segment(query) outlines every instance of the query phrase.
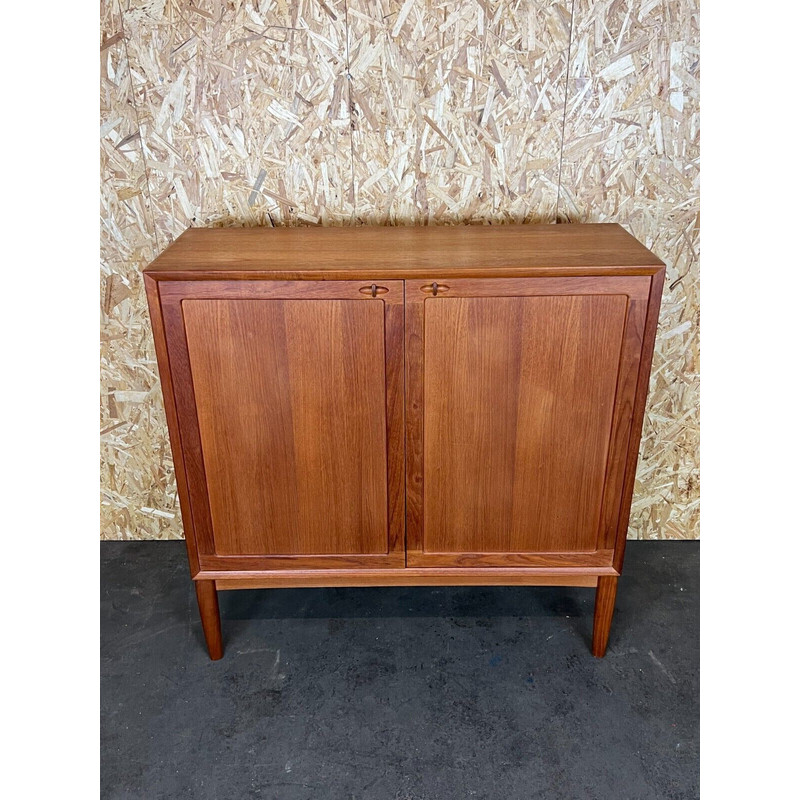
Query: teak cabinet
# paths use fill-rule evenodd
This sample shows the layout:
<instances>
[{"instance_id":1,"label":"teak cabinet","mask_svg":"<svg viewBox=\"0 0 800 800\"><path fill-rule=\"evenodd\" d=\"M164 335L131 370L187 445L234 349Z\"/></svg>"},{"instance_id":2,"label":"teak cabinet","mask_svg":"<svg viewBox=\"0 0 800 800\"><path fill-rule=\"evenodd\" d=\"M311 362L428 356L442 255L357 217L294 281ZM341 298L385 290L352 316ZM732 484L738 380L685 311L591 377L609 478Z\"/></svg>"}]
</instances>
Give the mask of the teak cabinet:
<instances>
[{"instance_id":1,"label":"teak cabinet","mask_svg":"<svg viewBox=\"0 0 800 800\"><path fill-rule=\"evenodd\" d=\"M303 586L432 585L560 585L597 587L592 653L601 657L606 649L625 540L664 271L662 262L617 225L592 225L188 230L144 271L174 459L189 559L211 659L223 655L216 590Z\"/></svg>"}]
</instances>

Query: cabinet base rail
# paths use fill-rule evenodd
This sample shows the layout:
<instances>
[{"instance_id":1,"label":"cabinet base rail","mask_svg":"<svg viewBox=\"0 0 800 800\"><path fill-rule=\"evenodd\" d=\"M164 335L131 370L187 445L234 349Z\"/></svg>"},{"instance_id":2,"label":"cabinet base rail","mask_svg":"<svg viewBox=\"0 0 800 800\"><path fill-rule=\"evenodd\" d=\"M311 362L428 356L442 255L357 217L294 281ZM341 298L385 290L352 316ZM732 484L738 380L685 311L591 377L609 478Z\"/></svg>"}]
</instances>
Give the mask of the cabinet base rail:
<instances>
[{"instance_id":1,"label":"cabinet base rail","mask_svg":"<svg viewBox=\"0 0 800 800\"><path fill-rule=\"evenodd\" d=\"M414 568L359 570L287 570L238 572L230 571L200 571L194 577L194 581L214 581L218 590L252 589L391 586L437 586L442 585L465 586L505 586L522 585L595 587L600 576L615 577L619 574L612 566L590 568L567 568L557 571L519 568L507 569L497 567L475 568Z\"/></svg>"}]
</instances>

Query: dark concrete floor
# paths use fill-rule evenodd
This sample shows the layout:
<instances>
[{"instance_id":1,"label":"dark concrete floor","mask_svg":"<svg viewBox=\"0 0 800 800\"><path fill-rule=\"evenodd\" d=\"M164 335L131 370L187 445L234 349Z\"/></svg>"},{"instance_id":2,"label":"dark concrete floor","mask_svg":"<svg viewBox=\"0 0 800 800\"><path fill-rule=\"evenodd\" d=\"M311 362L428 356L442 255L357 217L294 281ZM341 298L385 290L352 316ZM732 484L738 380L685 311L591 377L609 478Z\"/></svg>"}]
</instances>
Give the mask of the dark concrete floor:
<instances>
[{"instance_id":1,"label":"dark concrete floor","mask_svg":"<svg viewBox=\"0 0 800 800\"><path fill-rule=\"evenodd\" d=\"M436 800L461 799L635 800L699 797L699 543L690 542L629 542L607 657L598 661L589 652L594 590L574 588L394 588L246 591L219 593L226 655L216 663L207 657L182 542L110 542L101 544L101 667L102 797L108 800L228 799Z\"/></svg>"}]
</instances>

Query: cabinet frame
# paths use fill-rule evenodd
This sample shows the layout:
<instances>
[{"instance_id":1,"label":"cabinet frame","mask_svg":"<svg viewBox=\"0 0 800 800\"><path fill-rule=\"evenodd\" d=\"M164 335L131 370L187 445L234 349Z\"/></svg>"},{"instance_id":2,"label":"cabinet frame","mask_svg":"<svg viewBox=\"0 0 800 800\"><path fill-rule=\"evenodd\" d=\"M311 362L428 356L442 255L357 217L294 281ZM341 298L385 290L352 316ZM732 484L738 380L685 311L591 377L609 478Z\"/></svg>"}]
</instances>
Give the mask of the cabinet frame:
<instances>
[{"instance_id":1,"label":"cabinet frame","mask_svg":"<svg viewBox=\"0 0 800 800\"><path fill-rule=\"evenodd\" d=\"M665 269L661 261L617 224L573 224L337 229L188 229L144 271L144 276L190 565L210 658L221 658L223 652L217 590L315 586L535 585L597 587L592 653L600 658L605 653L623 559ZM606 465L602 536L596 552L540 554L524 559L509 557L503 563L470 557L438 564L423 551L422 510L422 436L423 304L436 285L474 297L483 292L511 291L532 277L545 292L580 287L595 294L599 279L629 295L629 305L617 391L625 402L614 404L614 438ZM354 299L384 303L389 551L381 564L372 556L214 556L207 504L198 488L205 485L198 429L192 421L191 375L179 304L188 291L192 297L311 297ZM372 287L387 288L379 296Z\"/></svg>"}]
</instances>

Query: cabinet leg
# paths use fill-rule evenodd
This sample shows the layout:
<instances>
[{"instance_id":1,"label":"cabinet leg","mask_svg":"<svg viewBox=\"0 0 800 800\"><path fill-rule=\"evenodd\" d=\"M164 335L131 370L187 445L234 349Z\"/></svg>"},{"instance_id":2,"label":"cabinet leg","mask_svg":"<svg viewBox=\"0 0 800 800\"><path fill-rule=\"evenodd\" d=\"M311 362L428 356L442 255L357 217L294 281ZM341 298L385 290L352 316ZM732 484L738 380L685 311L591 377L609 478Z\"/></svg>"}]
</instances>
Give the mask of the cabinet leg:
<instances>
[{"instance_id":1,"label":"cabinet leg","mask_svg":"<svg viewBox=\"0 0 800 800\"><path fill-rule=\"evenodd\" d=\"M614 576L600 576L597 583L594 618L592 648L592 653L595 657L602 658L606 652L614 609L618 578Z\"/></svg>"},{"instance_id":2,"label":"cabinet leg","mask_svg":"<svg viewBox=\"0 0 800 800\"><path fill-rule=\"evenodd\" d=\"M198 603L202 625L209 654L211 660L217 660L223 657L223 650L217 592L214 581L210 580L199 580L194 582L196 590Z\"/></svg>"}]
</instances>

